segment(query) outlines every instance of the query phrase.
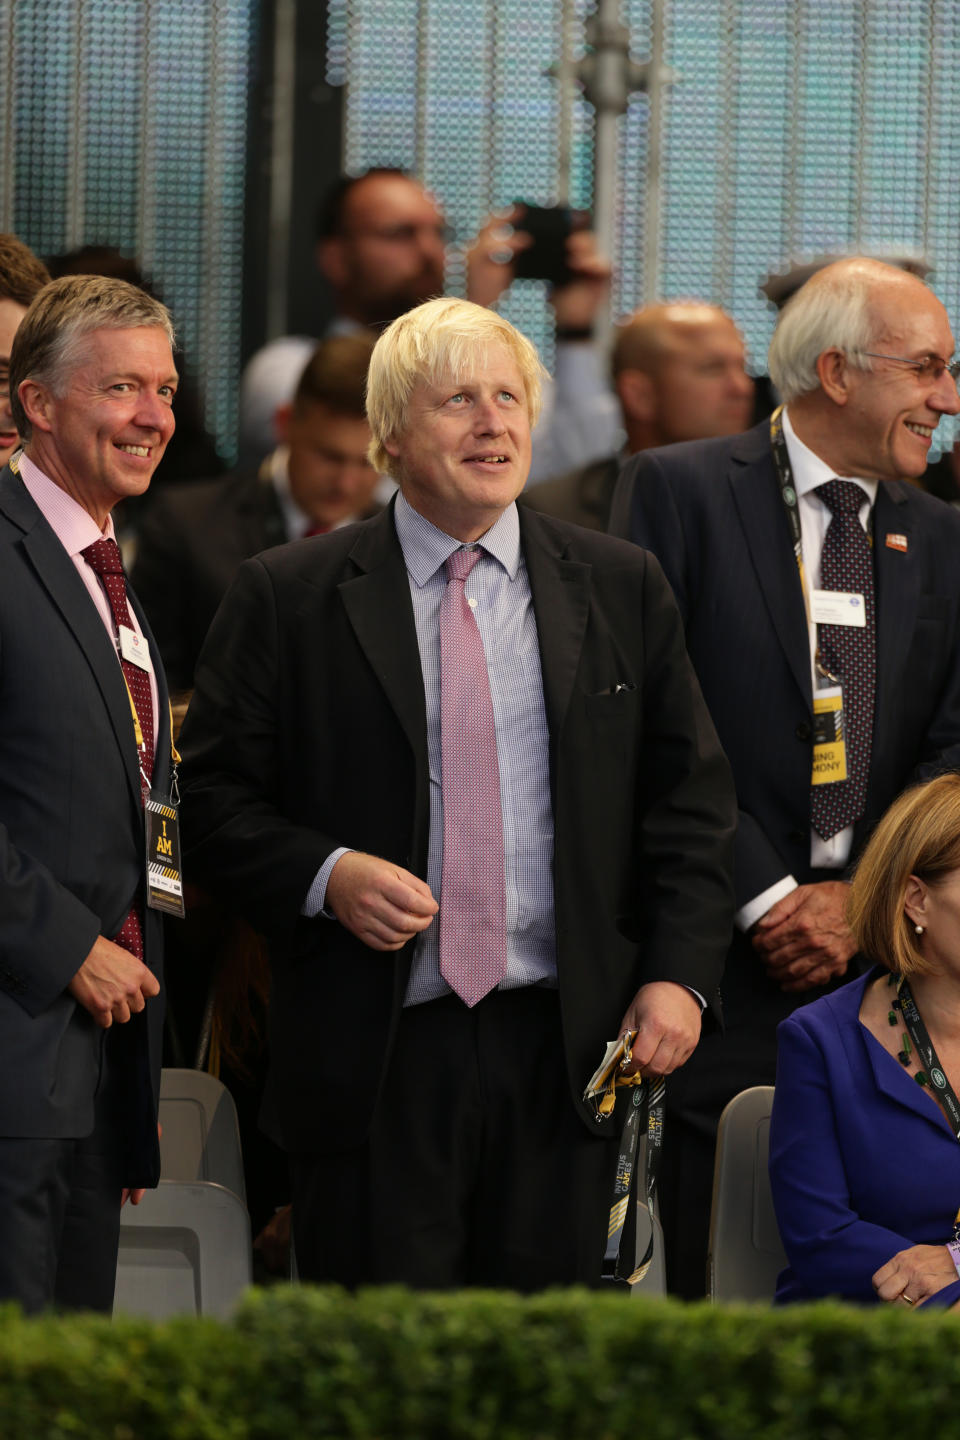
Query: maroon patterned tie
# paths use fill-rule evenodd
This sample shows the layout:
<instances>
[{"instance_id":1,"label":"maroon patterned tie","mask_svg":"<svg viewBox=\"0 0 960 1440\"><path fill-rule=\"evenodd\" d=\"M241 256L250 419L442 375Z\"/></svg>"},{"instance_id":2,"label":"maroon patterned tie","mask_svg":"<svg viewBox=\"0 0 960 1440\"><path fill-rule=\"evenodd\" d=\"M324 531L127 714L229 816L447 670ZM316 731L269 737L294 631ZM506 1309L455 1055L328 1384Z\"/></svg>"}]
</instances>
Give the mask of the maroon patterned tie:
<instances>
[{"instance_id":1,"label":"maroon patterned tie","mask_svg":"<svg viewBox=\"0 0 960 1440\"><path fill-rule=\"evenodd\" d=\"M858 515L866 496L862 487L853 482L835 479L816 487L816 493L832 512L821 553L821 588L863 594L866 620L864 627L819 624L818 635L822 664L843 683L843 720L847 757L847 779L841 782L811 786L811 817L814 828L825 839L829 839L861 816L864 810L870 764L876 680L875 606L872 546Z\"/></svg>"},{"instance_id":2,"label":"maroon patterned tie","mask_svg":"<svg viewBox=\"0 0 960 1440\"><path fill-rule=\"evenodd\" d=\"M504 844L495 725L486 661L480 631L463 587L481 552L475 547L454 552L446 562L447 585L440 608L443 853L438 923L440 973L453 990L471 1007L499 983L506 971L506 898Z\"/></svg>"},{"instance_id":3,"label":"maroon patterned tie","mask_svg":"<svg viewBox=\"0 0 960 1440\"><path fill-rule=\"evenodd\" d=\"M133 628L127 601L125 579L119 547L114 539L100 539L81 551L82 556L103 581L116 625ZM148 783L152 780L154 755L154 731L152 702L149 674L144 670L121 657L122 670L135 707L144 743L139 756L140 765ZM139 901L135 901L114 941L142 960L144 955L142 927Z\"/></svg>"}]
</instances>

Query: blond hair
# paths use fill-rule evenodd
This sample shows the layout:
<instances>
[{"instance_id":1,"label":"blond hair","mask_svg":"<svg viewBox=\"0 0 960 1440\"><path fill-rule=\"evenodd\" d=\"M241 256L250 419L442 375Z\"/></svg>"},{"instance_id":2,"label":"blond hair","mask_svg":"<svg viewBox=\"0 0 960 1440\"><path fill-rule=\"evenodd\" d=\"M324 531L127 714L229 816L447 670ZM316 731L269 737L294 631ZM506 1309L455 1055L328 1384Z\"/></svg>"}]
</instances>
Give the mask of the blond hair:
<instances>
[{"instance_id":1,"label":"blond hair","mask_svg":"<svg viewBox=\"0 0 960 1440\"><path fill-rule=\"evenodd\" d=\"M920 939L904 908L908 882L913 875L934 889L953 871L960 868L960 774L952 772L906 790L888 809L876 828L857 865L847 906L848 920L861 953L897 974L925 973L931 968L921 951Z\"/></svg>"},{"instance_id":2,"label":"blond hair","mask_svg":"<svg viewBox=\"0 0 960 1440\"><path fill-rule=\"evenodd\" d=\"M368 371L366 408L372 434L368 457L378 472L396 476L396 459L386 450L386 443L403 431L411 393L418 382L437 383L447 375L456 383L464 381L475 366L485 364L488 351L498 345L508 349L522 376L525 402L531 427L540 414L542 380L546 373L531 342L508 321L491 310L468 301L450 297L441 297L421 304L393 321L383 332L373 350Z\"/></svg>"}]
</instances>

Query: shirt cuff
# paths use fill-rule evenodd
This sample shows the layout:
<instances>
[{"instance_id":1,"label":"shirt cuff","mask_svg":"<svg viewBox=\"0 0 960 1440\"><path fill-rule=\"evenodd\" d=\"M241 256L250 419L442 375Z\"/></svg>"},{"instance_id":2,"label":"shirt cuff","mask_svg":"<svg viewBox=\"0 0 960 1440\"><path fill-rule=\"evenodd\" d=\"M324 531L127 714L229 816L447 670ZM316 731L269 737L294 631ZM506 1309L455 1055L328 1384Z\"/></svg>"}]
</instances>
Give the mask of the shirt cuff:
<instances>
[{"instance_id":1,"label":"shirt cuff","mask_svg":"<svg viewBox=\"0 0 960 1440\"><path fill-rule=\"evenodd\" d=\"M797 888L798 884L792 875L787 875L748 902L735 913L734 922L737 929L745 933L771 909L773 905Z\"/></svg>"},{"instance_id":2,"label":"shirt cuff","mask_svg":"<svg viewBox=\"0 0 960 1440\"><path fill-rule=\"evenodd\" d=\"M314 878L300 911L301 915L310 918L318 916L329 919L335 919L335 916L324 908L326 890L330 875L336 863L344 854L352 853L350 847L339 847L332 851Z\"/></svg>"},{"instance_id":3,"label":"shirt cuff","mask_svg":"<svg viewBox=\"0 0 960 1440\"><path fill-rule=\"evenodd\" d=\"M700 992L693 987L680 982L676 982L696 1000L700 1007L702 1013L706 1011L707 1007L707 1002Z\"/></svg>"}]
</instances>

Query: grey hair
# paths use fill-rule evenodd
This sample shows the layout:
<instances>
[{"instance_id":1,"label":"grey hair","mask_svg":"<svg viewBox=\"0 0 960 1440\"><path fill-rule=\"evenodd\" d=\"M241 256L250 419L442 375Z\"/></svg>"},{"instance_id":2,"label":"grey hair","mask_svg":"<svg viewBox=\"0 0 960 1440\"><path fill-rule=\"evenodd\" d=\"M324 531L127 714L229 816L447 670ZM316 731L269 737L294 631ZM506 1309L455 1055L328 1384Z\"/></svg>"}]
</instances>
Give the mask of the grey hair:
<instances>
[{"instance_id":1,"label":"grey hair","mask_svg":"<svg viewBox=\"0 0 960 1440\"><path fill-rule=\"evenodd\" d=\"M894 268L875 261L864 259L843 261L825 268L805 283L787 303L779 316L768 353L768 365L771 378L785 403L820 389L820 382L816 366L818 357L829 348L840 349L855 367L868 370L874 367L864 353L877 342L876 322L871 311L871 298L878 279L898 274Z\"/></svg>"},{"instance_id":2,"label":"grey hair","mask_svg":"<svg viewBox=\"0 0 960 1440\"><path fill-rule=\"evenodd\" d=\"M86 336L97 329L161 328L173 349L176 335L170 314L162 303L127 281L99 275L68 275L48 283L37 295L18 328L11 351L9 371L10 407L20 439L30 439L31 427L18 395L19 385L28 378L44 384L57 395L64 393L70 368L74 366Z\"/></svg>"}]
</instances>

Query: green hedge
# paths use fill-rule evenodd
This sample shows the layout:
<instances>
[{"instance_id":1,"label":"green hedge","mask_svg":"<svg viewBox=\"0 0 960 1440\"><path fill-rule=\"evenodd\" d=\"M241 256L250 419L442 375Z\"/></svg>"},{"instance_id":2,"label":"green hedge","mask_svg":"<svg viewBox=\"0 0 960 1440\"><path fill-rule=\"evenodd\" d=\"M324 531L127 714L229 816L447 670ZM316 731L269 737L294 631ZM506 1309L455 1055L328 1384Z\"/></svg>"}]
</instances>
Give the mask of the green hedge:
<instances>
[{"instance_id":1,"label":"green hedge","mask_svg":"<svg viewBox=\"0 0 960 1440\"><path fill-rule=\"evenodd\" d=\"M951 1315L914 1313L886 1307L875 1312L826 1304L780 1311L748 1307L724 1309L562 1290L527 1299L488 1291L426 1297L399 1290L370 1290L353 1299L338 1291L305 1288L251 1293L232 1324L187 1319L156 1325L133 1319L109 1321L90 1316L25 1320L14 1307L0 1307L0 1436L7 1440L301 1440L306 1437L407 1437L413 1440L515 1440L627 1440L806 1440L951 1434L960 1410L960 1368L954 1363L958 1321Z\"/></svg>"}]
</instances>

